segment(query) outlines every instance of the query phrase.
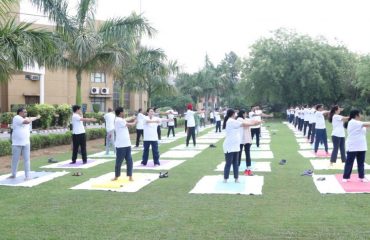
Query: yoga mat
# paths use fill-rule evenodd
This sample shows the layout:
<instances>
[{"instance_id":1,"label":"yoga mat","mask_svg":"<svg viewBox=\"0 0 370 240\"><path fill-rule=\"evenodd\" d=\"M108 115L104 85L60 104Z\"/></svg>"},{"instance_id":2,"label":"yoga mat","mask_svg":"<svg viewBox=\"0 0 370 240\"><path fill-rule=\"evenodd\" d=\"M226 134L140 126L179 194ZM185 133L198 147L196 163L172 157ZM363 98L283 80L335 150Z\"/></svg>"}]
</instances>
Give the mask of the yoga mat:
<instances>
[{"instance_id":1,"label":"yoga mat","mask_svg":"<svg viewBox=\"0 0 370 240\"><path fill-rule=\"evenodd\" d=\"M298 138L295 140L299 143L309 143L309 139L308 141L307 138Z\"/></svg>"},{"instance_id":2,"label":"yoga mat","mask_svg":"<svg viewBox=\"0 0 370 240\"><path fill-rule=\"evenodd\" d=\"M199 139L206 138L217 139L221 139L225 137L225 133L208 133L204 135L203 134L200 138L199 136Z\"/></svg>"},{"instance_id":3,"label":"yoga mat","mask_svg":"<svg viewBox=\"0 0 370 240\"><path fill-rule=\"evenodd\" d=\"M93 154L88 155L88 158L116 158L116 154L112 151L109 152L109 155L104 154L107 152L103 151L101 152L100 152ZM133 147L131 149L131 155L133 155L137 153L144 148L141 147L137 148Z\"/></svg>"},{"instance_id":4,"label":"yoga mat","mask_svg":"<svg viewBox=\"0 0 370 240\"><path fill-rule=\"evenodd\" d=\"M195 186L189 193L198 194L232 194L255 195L262 195L262 189L264 182L264 176L239 176L239 183L235 183L232 174L230 178L227 183L223 182L223 175L217 175L215 176L204 176Z\"/></svg>"},{"instance_id":5,"label":"yoga mat","mask_svg":"<svg viewBox=\"0 0 370 240\"><path fill-rule=\"evenodd\" d=\"M191 150L187 151L177 150L170 150L160 155L161 158L192 158L200 153L201 153L201 151Z\"/></svg>"},{"instance_id":6,"label":"yoga mat","mask_svg":"<svg viewBox=\"0 0 370 240\"><path fill-rule=\"evenodd\" d=\"M307 142L308 143L299 143L299 146L301 150L305 150L309 149L313 150L314 148L314 144L311 145L311 144ZM332 143L328 143L328 148L331 149L333 148L333 144ZM319 144L319 149L325 149L324 145L323 144Z\"/></svg>"},{"instance_id":7,"label":"yoga mat","mask_svg":"<svg viewBox=\"0 0 370 240\"><path fill-rule=\"evenodd\" d=\"M133 176L134 181L129 181L123 172L122 175L117 181L111 181L114 177L114 171L103 175L96 178L93 178L89 180L71 188L71 189L76 190L102 190L106 191L125 192L136 192L145 186L158 179L159 175L156 173L134 173Z\"/></svg>"},{"instance_id":8,"label":"yoga mat","mask_svg":"<svg viewBox=\"0 0 370 240\"><path fill-rule=\"evenodd\" d=\"M251 151L251 158L252 160L257 159L270 159L274 158L273 153L272 151ZM243 151L242 155L242 159L245 160L245 154Z\"/></svg>"},{"instance_id":9,"label":"yoga mat","mask_svg":"<svg viewBox=\"0 0 370 240\"><path fill-rule=\"evenodd\" d=\"M311 150L299 150L298 152L305 158L330 158L330 154L328 157L326 154L324 150L318 150L318 156L316 156L314 152ZM329 150L329 154L331 153Z\"/></svg>"},{"instance_id":10,"label":"yoga mat","mask_svg":"<svg viewBox=\"0 0 370 240\"><path fill-rule=\"evenodd\" d=\"M269 144L271 141L271 139L260 139L260 144ZM253 143L255 143L256 140L255 139Z\"/></svg>"},{"instance_id":11,"label":"yoga mat","mask_svg":"<svg viewBox=\"0 0 370 240\"><path fill-rule=\"evenodd\" d=\"M332 165L334 166L330 166L330 160L328 159L319 160L311 159L310 161L312 165L315 170L329 170L333 169L338 170L344 170L344 163L342 163L340 159L337 159L337 162ZM365 169L370 169L370 165L366 163L364 165ZM353 169L357 169L357 164L355 161L353 168Z\"/></svg>"},{"instance_id":12,"label":"yoga mat","mask_svg":"<svg viewBox=\"0 0 370 240\"><path fill-rule=\"evenodd\" d=\"M337 180L346 193L370 193L370 184L368 181L367 183L361 182L359 178L357 172L356 174L352 173L351 176L351 178L347 181L349 182L342 182L342 174L336 174L335 176ZM368 179L369 179L369 175L366 175Z\"/></svg>"},{"instance_id":13,"label":"yoga mat","mask_svg":"<svg viewBox=\"0 0 370 240\"><path fill-rule=\"evenodd\" d=\"M204 138L197 138L196 141L198 145L198 143L203 144L212 144L216 143L220 141L220 139L216 139Z\"/></svg>"},{"instance_id":14,"label":"yoga mat","mask_svg":"<svg viewBox=\"0 0 370 240\"><path fill-rule=\"evenodd\" d=\"M256 162L252 161L251 164L251 170L255 172L271 172L271 162ZM224 171L225 162L223 162L216 166L215 172L216 171ZM242 161L239 167L239 172L245 172L243 171L247 168L246 167L245 161ZM232 172L233 170L232 165L230 171Z\"/></svg>"},{"instance_id":15,"label":"yoga mat","mask_svg":"<svg viewBox=\"0 0 370 240\"><path fill-rule=\"evenodd\" d=\"M270 151L270 145L264 144L260 144L260 145L258 148L254 143L251 147L251 151Z\"/></svg>"},{"instance_id":16,"label":"yoga mat","mask_svg":"<svg viewBox=\"0 0 370 240\"><path fill-rule=\"evenodd\" d=\"M30 177L31 179L27 181L24 180L25 176L23 171L19 171L17 172L17 176L15 179L11 179L7 178L12 174L8 174L0 176L0 185L9 186L31 187L35 186L61 176L68 174L70 172L64 172L66 171L60 172L39 172L31 171L30 173Z\"/></svg>"},{"instance_id":17,"label":"yoga mat","mask_svg":"<svg viewBox=\"0 0 370 240\"><path fill-rule=\"evenodd\" d=\"M141 163L141 161L138 161L134 162L133 167L133 169L148 170L169 170L185 162L185 160L160 160L160 165L158 166L154 166L154 163L152 159L149 159L147 165L145 166L144 167ZM122 166L122 169L126 169L126 165L124 163Z\"/></svg>"},{"instance_id":18,"label":"yoga mat","mask_svg":"<svg viewBox=\"0 0 370 240\"><path fill-rule=\"evenodd\" d=\"M335 194L354 193L370 193L370 183L364 183L359 180L357 174L352 174L351 178L348 183L347 181L346 183L342 182L342 174L338 174L334 175L313 175L313 180L319 192L324 194L331 193ZM323 181L318 181L319 178L325 178L325 180ZM370 175L366 175L366 178L370 179Z\"/></svg>"},{"instance_id":19,"label":"yoga mat","mask_svg":"<svg viewBox=\"0 0 370 240\"><path fill-rule=\"evenodd\" d=\"M113 159L87 159L87 163L85 164L83 164L81 159L77 159L76 163L74 164L70 164L71 160L68 160L60 162L47 165L40 167L43 168L67 168L71 169L75 168L80 169L85 169L93 167L97 165L105 163L111 161L113 161Z\"/></svg>"},{"instance_id":20,"label":"yoga mat","mask_svg":"<svg viewBox=\"0 0 370 240\"><path fill-rule=\"evenodd\" d=\"M190 142L188 147L186 147L186 144L182 144L175 147L171 148L171 150L182 150L187 151L196 150L200 150L200 151L205 149L209 147L209 145L202 144L198 144L194 147L192 144L192 142Z\"/></svg>"}]
</instances>

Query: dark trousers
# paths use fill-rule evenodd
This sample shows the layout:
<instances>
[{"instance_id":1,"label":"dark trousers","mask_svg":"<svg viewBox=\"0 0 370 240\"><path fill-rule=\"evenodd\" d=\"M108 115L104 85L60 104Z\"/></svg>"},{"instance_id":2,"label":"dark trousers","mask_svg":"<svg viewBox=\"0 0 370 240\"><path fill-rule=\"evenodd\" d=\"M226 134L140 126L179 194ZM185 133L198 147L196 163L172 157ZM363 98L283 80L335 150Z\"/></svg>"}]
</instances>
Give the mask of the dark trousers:
<instances>
[{"instance_id":1,"label":"dark trousers","mask_svg":"<svg viewBox=\"0 0 370 240\"><path fill-rule=\"evenodd\" d=\"M299 130L302 131L303 131L304 120L303 119L299 119Z\"/></svg>"},{"instance_id":2,"label":"dark trousers","mask_svg":"<svg viewBox=\"0 0 370 240\"><path fill-rule=\"evenodd\" d=\"M177 118L174 118L174 125L176 129L177 127Z\"/></svg>"},{"instance_id":3,"label":"dark trousers","mask_svg":"<svg viewBox=\"0 0 370 240\"><path fill-rule=\"evenodd\" d=\"M210 118L210 122L213 126L214 122L214 118Z\"/></svg>"},{"instance_id":4,"label":"dark trousers","mask_svg":"<svg viewBox=\"0 0 370 240\"><path fill-rule=\"evenodd\" d=\"M315 154L318 150L318 147L320 143L320 142L324 142L323 143L325 147L325 151L328 152L328 148L327 137L326 129L316 129L316 133L315 144L314 148Z\"/></svg>"},{"instance_id":5,"label":"dark trousers","mask_svg":"<svg viewBox=\"0 0 370 240\"><path fill-rule=\"evenodd\" d=\"M294 118L294 114L290 114L289 119L289 123L293 123Z\"/></svg>"},{"instance_id":6,"label":"dark trousers","mask_svg":"<svg viewBox=\"0 0 370 240\"><path fill-rule=\"evenodd\" d=\"M218 131L221 132L221 121L216 121L216 134Z\"/></svg>"},{"instance_id":7,"label":"dark trousers","mask_svg":"<svg viewBox=\"0 0 370 240\"><path fill-rule=\"evenodd\" d=\"M234 179L238 179L239 172L238 165L238 160L239 152L232 152L230 153L226 153L225 156L226 163L224 169L224 179L228 179L229 177L231 165L233 165L233 169Z\"/></svg>"},{"instance_id":8,"label":"dark trousers","mask_svg":"<svg viewBox=\"0 0 370 240\"><path fill-rule=\"evenodd\" d=\"M312 123L311 132L311 138L310 142L311 144L314 142L316 131L316 127L315 129L316 123Z\"/></svg>"},{"instance_id":9,"label":"dark trousers","mask_svg":"<svg viewBox=\"0 0 370 240\"><path fill-rule=\"evenodd\" d=\"M335 163L337 159L338 149L340 150L341 158L342 162L344 162L346 161L345 148L345 137L342 137L332 136L333 147L333 151L332 152L330 161L333 163Z\"/></svg>"},{"instance_id":10,"label":"dark trousers","mask_svg":"<svg viewBox=\"0 0 370 240\"><path fill-rule=\"evenodd\" d=\"M140 143L140 139L143 135L143 129L136 129L136 145L134 146L138 147Z\"/></svg>"},{"instance_id":11,"label":"dark trousers","mask_svg":"<svg viewBox=\"0 0 370 240\"><path fill-rule=\"evenodd\" d=\"M159 160L159 154L158 145L158 141L144 141L144 147L142 159L141 164L146 165L148 161L149 153L149 149L151 145L152 148L152 152L153 156L154 164L160 165Z\"/></svg>"},{"instance_id":12,"label":"dark trousers","mask_svg":"<svg viewBox=\"0 0 370 240\"><path fill-rule=\"evenodd\" d=\"M87 161L86 142L86 134L84 133L80 134L74 134L72 135L73 149L72 158L72 162L76 162L79 147L81 148L81 152L83 163L86 163Z\"/></svg>"},{"instance_id":13,"label":"dark trousers","mask_svg":"<svg viewBox=\"0 0 370 240\"><path fill-rule=\"evenodd\" d=\"M193 141L193 145L196 146L195 130L195 127L188 127L187 131L186 146L190 145L189 144L190 138L191 137Z\"/></svg>"},{"instance_id":14,"label":"dark trousers","mask_svg":"<svg viewBox=\"0 0 370 240\"><path fill-rule=\"evenodd\" d=\"M306 135L308 123L308 121L304 121L304 128L303 131L305 137Z\"/></svg>"},{"instance_id":15,"label":"dark trousers","mask_svg":"<svg viewBox=\"0 0 370 240\"><path fill-rule=\"evenodd\" d=\"M157 131L158 139L161 140L161 127L159 124L157 127Z\"/></svg>"},{"instance_id":16,"label":"dark trousers","mask_svg":"<svg viewBox=\"0 0 370 240\"><path fill-rule=\"evenodd\" d=\"M126 162L126 175L130 177L132 176L133 167L133 163L131 153L131 146L129 147L116 148L116 154L115 173L115 177L119 177L121 174L121 168L123 160L127 161Z\"/></svg>"},{"instance_id":17,"label":"dark trousers","mask_svg":"<svg viewBox=\"0 0 370 240\"><path fill-rule=\"evenodd\" d=\"M187 132L187 120L185 120L185 125L184 123L185 128L185 132Z\"/></svg>"},{"instance_id":18,"label":"dark trousers","mask_svg":"<svg viewBox=\"0 0 370 240\"><path fill-rule=\"evenodd\" d=\"M167 137L169 137L171 130L174 138L175 137L174 126L168 126L168 130Z\"/></svg>"},{"instance_id":19,"label":"dark trousers","mask_svg":"<svg viewBox=\"0 0 370 240\"><path fill-rule=\"evenodd\" d=\"M312 128L313 124L311 122L310 124L309 122L308 127L307 139L310 140L310 139L312 132Z\"/></svg>"},{"instance_id":20,"label":"dark trousers","mask_svg":"<svg viewBox=\"0 0 370 240\"><path fill-rule=\"evenodd\" d=\"M251 128L251 132L252 138L253 140L255 135L256 135L256 146L259 147L260 141L260 130L262 129L258 128Z\"/></svg>"},{"instance_id":21,"label":"dark trousers","mask_svg":"<svg viewBox=\"0 0 370 240\"><path fill-rule=\"evenodd\" d=\"M360 179L363 179L365 176L364 165L366 153L366 151L359 151L357 152L347 152L347 156L344 170L343 179L348 179L350 178L353 167L353 165L355 158L357 159L358 171L358 175Z\"/></svg>"},{"instance_id":22,"label":"dark trousers","mask_svg":"<svg viewBox=\"0 0 370 240\"><path fill-rule=\"evenodd\" d=\"M245 144L240 144L240 149L238 159L238 166L240 166L242 153L244 147L244 149L246 157L246 166L247 168L251 166L251 161L250 152L251 144L249 143Z\"/></svg>"},{"instance_id":23,"label":"dark trousers","mask_svg":"<svg viewBox=\"0 0 370 240\"><path fill-rule=\"evenodd\" d=\"M205 127L205 118L200 118L200 127L203 127L201 126Z\"/></svg>"},{"instance_id":24,"label":"dark trousers","mask_svg":"<svg viewBox=\"0 0 370 240\"><path fill-rule=\"evenodd\" d=\"M299 122L299 118L297 117L295 117L294 125L296 129L297 127Z\"/></svg>"}]
</instances>

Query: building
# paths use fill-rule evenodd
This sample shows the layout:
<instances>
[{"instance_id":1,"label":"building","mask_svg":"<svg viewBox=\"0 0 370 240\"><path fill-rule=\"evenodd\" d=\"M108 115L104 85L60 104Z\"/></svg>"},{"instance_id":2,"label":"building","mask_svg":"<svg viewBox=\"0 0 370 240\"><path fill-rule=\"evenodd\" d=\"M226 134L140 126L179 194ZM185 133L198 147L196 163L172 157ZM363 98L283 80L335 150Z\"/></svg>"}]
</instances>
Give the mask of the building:
<instances>
[{"instance_id":1,"label":"building","mask_svg":"<svg viewBox=\"0 0 370 240\"><path fill-rule=\"evenodd\" d=\"M41 68L36 66L32 68L25 68L23 71L13 75L12 79L7 83L0 84L0 112L10 111L13 104L33 104L37 103L58 104L75 104L76 94L76 74L73 70L63 69L54 70ZM84 72L82 76L81 91L82 102L87 111L92 111L93 104L100 104L100 111L106 111L108 107L117 107L119 103L119 94L115 87L113 75L106 72L94 71L92 72ZM146 107L147 101L146 93L129 92L125 92L125 108L131 111ZM52 25L48 24L44 16L29 14L23 14L27 11L22 8L22 4L14 11L19 22L24 22L31 21L38 25L44 26L51 29Z\"/></svg>"}]
</instances>

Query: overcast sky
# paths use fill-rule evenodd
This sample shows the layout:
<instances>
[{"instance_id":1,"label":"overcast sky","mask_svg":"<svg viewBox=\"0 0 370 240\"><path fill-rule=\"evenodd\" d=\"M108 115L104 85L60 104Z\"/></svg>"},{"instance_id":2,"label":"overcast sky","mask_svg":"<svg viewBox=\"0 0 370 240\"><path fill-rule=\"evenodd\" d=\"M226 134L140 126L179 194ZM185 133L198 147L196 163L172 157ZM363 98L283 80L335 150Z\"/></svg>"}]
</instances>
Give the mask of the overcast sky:
<instances>
[{"instance_id":1,"label":"overcast sky","mask_svg":"<svg viewBox=\"0 0 370 240\"><path fill-rule=\"evenodd\" d=\"M224 56L226 52L234 51L241 57L248 56L249 46L262 37L270 36L271 31L281 28L293 29L300 33L309 35L313 37L323 36L331 42L340 42L347 46L350 50L361 53L370 53L370 0L364 0L98 0L97 19L106 19L110 17L126 16L131 12L142 12L152 25L159 33L152 39L143 41L146 45L163 48L170 59L176 60L184 67L184 71L193 72L203 67L205 54L207 53L216 65ZM21 7L21 13L36 13L26 2L28 0L23 0ZM75 6L77 0L70 0L71 6Z\"/></svg>"}]
</instances>

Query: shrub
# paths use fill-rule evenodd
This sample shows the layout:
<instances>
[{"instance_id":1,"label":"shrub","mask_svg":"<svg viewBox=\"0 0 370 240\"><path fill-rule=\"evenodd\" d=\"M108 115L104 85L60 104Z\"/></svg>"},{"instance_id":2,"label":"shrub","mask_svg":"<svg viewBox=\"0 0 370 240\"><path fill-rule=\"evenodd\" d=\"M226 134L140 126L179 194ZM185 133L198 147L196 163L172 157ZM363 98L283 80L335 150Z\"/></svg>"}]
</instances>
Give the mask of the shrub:
<instances>
[{"instance_id":1,"label":"shrub","mask_svg":"<svg viewBox=\"0 0 370 240\"><path fill-rule=\"evenodd\" d=\"M3 124L11 124L13 117L17 114L13 112L5 112L1 114L0 117L0 123Z\"/></svg>"},{"instance_id":2,"label":"shrub","mask_svg":"<svg viewBox=\"0 0 370 240\"><path fill-rule=\"evenodd\" d=\"M10 140L1 140L0 143L0 156L2 156L11 155L12 149Z\"/></svg>"},{"instance_id":3,"label":"shrub","mask_svg":"<svg viewBox=\"0 0 370 240\"><path fill-rule=\"evenodd\" d=\"M100 108L100 104L92 104L94 114L95 113L99 113Z\"/></svg>"},{"instance_id":4,"label":"shrub","mask_svg":"<svg viewBox=\"0 0 370 240\"><path fill-rule=\"evenodd\" d=\"M84 117L87 118L93 118L97 119L97 123L102 124L104 121L104 113L98 112L100 113L88 112L84 114Z\"/></svg>"},{"instance_id":5,"label":"shrub","mask_svg":"<svg viewBox=\"0 0 370 240\"><path fill-rule=\"evenodd\" d=\"M93 129L88 129L86 132L86 140L91 140L105 137L106 132L105 128L97 128Z\"/></svg>"},{"instance_id":6,"label":"shrub","mask_svg":"<svg viewBox=\"0 0 370 240\"><path fill-rule=\"evenodd\" d=\"M41 117L40 119L41 123L41 127L45 129L50 127L51 124L53 119L53 115L55 114L55 109L52 105L46 104L37 104L36 107L38 113Z\"/></svg>"},{"instance_id":7,"label":"shrub","mask_svg":"<svg viewBox=\"0 0 370 240\"><path fill-rule=\"evenodd\" d=\"M65 127L67 126L69 122L72 115L72 110L70 105L66 104L61 104L56 107L56 114L58 114L58 125Z\"/></svg>"}]
</instances>

